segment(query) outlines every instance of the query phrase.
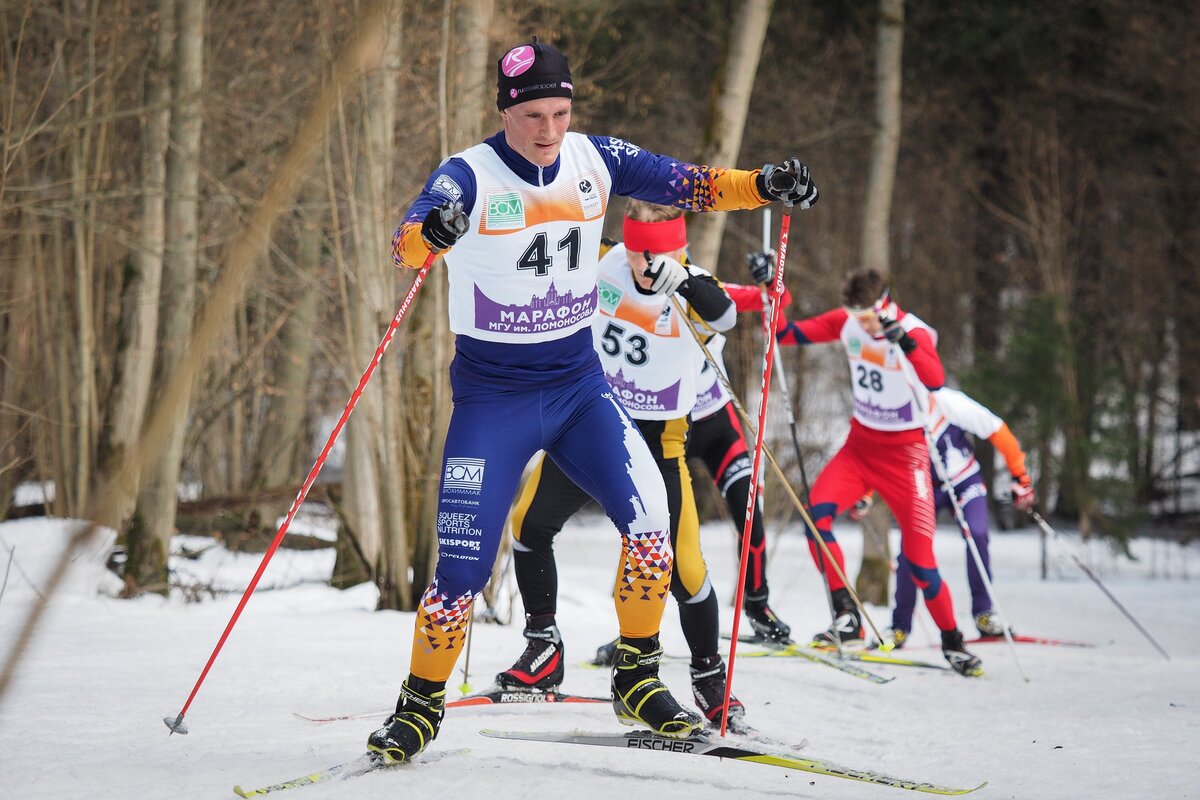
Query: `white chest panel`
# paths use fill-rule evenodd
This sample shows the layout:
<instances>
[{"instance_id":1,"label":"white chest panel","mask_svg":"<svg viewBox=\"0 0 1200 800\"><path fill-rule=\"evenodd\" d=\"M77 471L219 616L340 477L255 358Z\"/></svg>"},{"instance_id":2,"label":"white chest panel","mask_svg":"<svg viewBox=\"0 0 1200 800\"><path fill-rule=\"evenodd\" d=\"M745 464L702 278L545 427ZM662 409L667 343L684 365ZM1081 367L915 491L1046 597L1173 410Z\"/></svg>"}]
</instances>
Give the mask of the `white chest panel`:
<instances>
[{"instance_id":1,"label":"white chest panel","mask_svg":"<svg viewBox=\"0 0 1200 800\"><path fill-rule=\"evenodd\" d=\"M450 328L453 332L492 342L531 343L564 338L589 324L596 307L597 256L610 189L610 175L598 153L584 135L568 134L561 149L559 172L549 186L531 186L514 174L489 145L482 144L458 154L473 170L477 183L477 198L469 220L469 233L448 252Z\"/></svg>"},{"instance_id":2,"label":"white chest panel","mask_svg":"<svg viewBox=\"0 0 1200 800\"><path fill-rule=\"evenodd\" d=\"M842 328L841 338L850 366L855 419L867 427L883 431L894 431L918 429L924 425L914 400L913 390L924 392L924 387L910 385L900 362L902 352L899 347L883 339L875 339L861 326L853 316L849 316ZM906 330L929 326L911 314L907 314L901 321Z\"/></svg>"},{"instance_id":3,"label":"white chest panel","mask_svg":"<svg viewBox=\"0 0 1200 800\"><path fill-rule=\"evenodd\" d=\"M593 321L594 342L612 390L635 419L672 419L688 415L696 401L696 378L703 355L674 304L665 296L644 294L638 291L622 244L612 248L599 262L598 312ZM681 299L685 312L688 305Z\"/></svg>"}]
</instances>

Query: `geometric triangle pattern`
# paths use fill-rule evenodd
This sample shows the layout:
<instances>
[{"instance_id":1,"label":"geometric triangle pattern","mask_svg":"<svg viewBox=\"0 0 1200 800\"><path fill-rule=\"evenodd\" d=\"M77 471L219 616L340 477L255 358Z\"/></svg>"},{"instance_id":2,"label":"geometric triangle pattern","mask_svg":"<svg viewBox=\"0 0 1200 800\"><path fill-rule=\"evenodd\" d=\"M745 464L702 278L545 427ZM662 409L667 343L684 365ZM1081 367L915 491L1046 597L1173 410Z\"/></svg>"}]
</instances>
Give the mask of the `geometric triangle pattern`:
<instances>
[{"instance_id":1,"label":"geometric triangle pattern","mask_svg":"<svg viewBox=\"0 0 1200 800\"><path fill-rule=\"evenodd\" d=\"M698 165L674 163L670 183L673 191L668 194L669 198L662 204L682 207L690 211L710 211L717 207L717 199L721 194L715 186L728 170Z\"/></svg>"},{"instance_id":2,"label":"geometric triangle pattern","mask_svg":"<svg viewBox=\"0 0 1200 800\"><path fill-rule=\"evenodd\" d=\"M417 611L412 654L412 673L428 680L447 680L450 676L465 639L466 626L469 620L475 594L468 592L456 598L450 598L439 590L436 576L422 597Z\"/></svg>"},{"instance_id":3,"label":"geometric triangle pattern","mask_svg":"<svg viewBox=\"0 0 1200 800\"><path fill-rule=\"evenodd\" d=\"M658 632L662 613L669 592L673 563L673 552L667 530L622 533L623 554L619 574L614 593L621 630L626 635L637 633L652 635Z\"/></svg>"}]
</instances>

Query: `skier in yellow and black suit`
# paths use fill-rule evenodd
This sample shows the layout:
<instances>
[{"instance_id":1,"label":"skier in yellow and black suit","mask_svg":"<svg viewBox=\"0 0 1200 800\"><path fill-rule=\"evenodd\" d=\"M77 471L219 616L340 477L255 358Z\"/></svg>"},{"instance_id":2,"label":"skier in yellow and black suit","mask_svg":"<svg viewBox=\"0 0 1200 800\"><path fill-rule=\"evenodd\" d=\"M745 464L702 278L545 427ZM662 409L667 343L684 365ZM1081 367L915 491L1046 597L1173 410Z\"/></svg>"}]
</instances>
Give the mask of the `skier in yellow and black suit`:
<instances>
[{"instance_id":1,"label":"skier in yellow and black suit","mask_svg":"<svg viewBox=\"0 0 1200 800\"><path fill-rule=\"evenodd\" d=\"M676 296L688 315L715 331L729 330L737 319L734 305L715 278L695 266L685 266L686 230L681 211L632 199L627 206L623 227L624 243L615 245L601 258L597 313L593 321L594 342L613 393L629 411L661 471L666 486L675 563L670 588L679 604L681 625L691 650L693 696L708 720L719 724L726 683L724 664L719 654L718 601L709 581L699 541L699 525L690 476L685 459L690 413L696 399L698 364L704 357L671 297ZM526 650L512 667L496 676L498 684L509 689L551 689L563 681L564 648L555 620L558 581L552 542L565 522L589 501L589 496L542 454L516 504L512 517L515 573L526 611ZM731 699L731 722L745 714L741 702Z\"/></svg>"}]
</instances>

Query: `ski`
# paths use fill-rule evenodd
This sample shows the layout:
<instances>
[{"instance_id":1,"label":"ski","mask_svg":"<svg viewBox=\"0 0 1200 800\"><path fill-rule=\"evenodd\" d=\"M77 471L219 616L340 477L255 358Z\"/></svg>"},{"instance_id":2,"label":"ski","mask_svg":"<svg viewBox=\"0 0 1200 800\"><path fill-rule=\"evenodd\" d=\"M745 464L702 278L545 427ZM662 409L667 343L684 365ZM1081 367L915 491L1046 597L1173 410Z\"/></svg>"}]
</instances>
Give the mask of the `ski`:
<instances>
[{"instance_id":1,"label":"ski","mask_svg":"<svg viewBox=\"0 0 1200 800\"><path fill-rule=\"evenodd\" d=\"M297 712L293 712L293 716L299 719L310 722L321 724L347 720L370 719L370 718L381 719L392 713L392 708L382 710L324 717L317 717L305 715Z\"/></svg>"},{"instance_id":2,"label":"ski","mask_svg":"<svg viewBox=\"0 0 1200 800\"><path fill-rule=\"evenodd\" d=\"M445 703L447 708L469 706L558 703L611 703L612 697L583 696L554 691L515 691L496 688Z\"/></svg>"},{"instance_id":3,"label":"ski","mask_svg":"<svg viewBox=\"0 0 1200 800\"><path fill-rule=\"evenodd\" d=\"M1012 638L1015 643L1020 643L1078 648L1096 648L1098 644L1086 642L1043 637L1012 634ZM972 639L965 640L964 644L980 644L1007 641L1003 635L983 636Z\"/></svg>"},{"instance_id":4,"label":"ski","mask_svg":"<svg viewBox=\"0 0 1200 800\"><path fill-rule=\"evenodd\" d=\"M882 676L871 672L847 660L841 659L833 652L822 649L793 644L782 648L759 651L738 653L739 657L766 657L779 656L798 657L834 668L847 674L877 684L885 684L894 680L894 676Z\"/></svg>"},{"instance_id":5,"label":"ski","mask_svg":"<svg viewBox=\"0 0 1200 800\"><path fill-rule=\"evenodd\" d=\"M554 691L513 691L495 688L447 702L446 708L478 706L559 703L611 703L611 697L597 697L583 696ZM391 709L323 717L315 717L293 712L293 716L306 721L322 724L338 721L384 717L392 713Z\"/></svg>"},{"instance_id":6,"label":"ski","mask_svg":"<svg viewBox=\"0 0 1200 800\"><path fill-rule=\"evenodd\" d=\"M671 739L644 730L627 733L551 732L521 732L484 729L480 734L494 738L588 745L716 757L761 764L926 793L944 795L960 795L972 792L986 786L986 782L972 788L959 788L895 777L877 771L843 767L827 761L780 752L747 744L732 744L705 733L686 739Z\"/></svg>"},{"instance_id":7,"label":"ski","mask_svg":"<svg viewBox=\"0 0 1200 800\"><path fill-rule=\"evenodd\" d=\"M244 798L265 795L273 792L315 784L328 782L356 777L387 766L375 754L367 753L351 761L345 762L311 774L280 783L256 789L244 790L239 784L233 787L234 794Z\"/></svg>"},{"instance_id":8,"label":"ski","mask_svg":"<svg viewBox=\"0 0 1200 800\"><path fill-rule=\"evenodd\" d=\"M802 739L797 742L785 742L766 735L757 729L747 724L742 719L738 718L730 721L727 727L727 737L735 740L783 751L801 750L808 746L808 739ZM719 735L720 725L711 723L705 728L706 733L714 736Z\"/></svg>"},{"instance_id":9,"label":"ski","mask_svg":"<svg viewBox=\"0 0 1200 800\"><path fill-rule=\"evenodd\" d=\"M870 651L853 651L845 650L840 657L849 660L875 664L931 669L942 671L953 671L948 665L901 657L889 654L886 655ZM837 657L835 649L822 647L817 649ZM776 655L790 655L789 648L785 647L778 651Z\"/></svg>"}]
</instances>

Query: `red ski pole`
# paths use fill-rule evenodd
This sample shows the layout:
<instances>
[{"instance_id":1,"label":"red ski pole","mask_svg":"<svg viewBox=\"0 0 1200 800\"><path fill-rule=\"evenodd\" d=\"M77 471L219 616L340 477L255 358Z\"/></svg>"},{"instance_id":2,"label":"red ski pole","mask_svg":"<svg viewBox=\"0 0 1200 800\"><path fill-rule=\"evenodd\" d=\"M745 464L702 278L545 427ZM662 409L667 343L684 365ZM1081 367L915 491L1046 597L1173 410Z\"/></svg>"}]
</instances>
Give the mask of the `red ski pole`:
<instances>
[{"instance_id":1,"label":"red ski pole","mask_svg":"<svg viewBox=\"0 0 1200 800\"><path fill-rule=\"evenodd\" d=\"M764 442L764 436L771 375L776 339L774 334L782 304L781 300L784 292L784 272L791 216L791 206L785 203L777 252L777 262L774 280L770 289L771 301L767 341L764 356L760 403L752 469L744 524L733 619L727 677L722 713L721 736L725 736L727 728L732 681L744 594L745 577L747 570L753 521Z\"/></svg>"},{"instance_id":2,"label":"red ski pole","mask_svg":"<svg viewBox=\"0 0 1200 800\"><path fill-rule=\"evenodd\" d=\"M340 417L261 561L180 712L174 718L167 716L162 719L172 733L188 734L184 717L237 621L284 537L294 517L324 465L326 459L401 323L406 315L436 256L431 253L418 273L351 396Z\"/></svg>"}]
</instances>

